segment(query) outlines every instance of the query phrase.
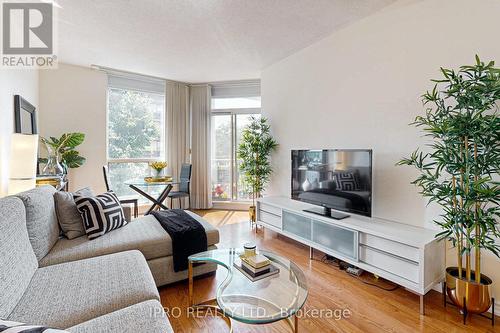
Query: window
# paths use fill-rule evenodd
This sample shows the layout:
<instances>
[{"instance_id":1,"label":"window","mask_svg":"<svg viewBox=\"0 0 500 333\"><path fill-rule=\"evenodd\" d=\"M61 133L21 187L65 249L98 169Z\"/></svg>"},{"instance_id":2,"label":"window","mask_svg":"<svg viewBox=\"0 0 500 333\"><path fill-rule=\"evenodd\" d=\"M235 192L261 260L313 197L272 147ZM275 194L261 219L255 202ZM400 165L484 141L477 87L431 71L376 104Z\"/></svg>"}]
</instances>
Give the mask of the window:
<instances>
[{"instance_id":1,"label":"window","mask_svg":"<svg viewBox=\"0 0 500 333\"><path fill-rule=\"evenodd\" d=\"M211 166L212 174L211 178L212 182L212 194L213 200L227 201L232 199L232 162L233 148L231 143L232 141L232 114L213 114L211 120L212 136L211 141L212 147L211 151L212 153Z\"/></svg>"},{"instance_id":2,"label":"window","mask_svg":"<svg viewBox=\"0 0 500 333\"><path fill-rule=\"evenodd\" d=\"M143 80L129 79L121 77L110 76L108 91L108 118L107 131L109 176L112 189L120 196L130 195L134 193L123 183L128 180L142 178L150 174L148 163L155 160L164 160L165 156L165 101L164 84Z\"/></svg>"},{"instance_id":3,"label":"window","mask_svg":"<svg viewBox=\"0 0 500 333\"><path fill-rule=\"evenodd\" d=\"M250 200L250 196L246 192L239 168L240 161L237 158L237 150L241 137L242 130L250 121L250 116L260 117L261 98L256 94L260 95L260 87L257 83L255 90L245 85L231 88L229 90L227 86L212 88L211 145L211 165L212 197L214 201L243 201ZM244 96L237 96L240 94Z\"/></svg>"}]
</instances>

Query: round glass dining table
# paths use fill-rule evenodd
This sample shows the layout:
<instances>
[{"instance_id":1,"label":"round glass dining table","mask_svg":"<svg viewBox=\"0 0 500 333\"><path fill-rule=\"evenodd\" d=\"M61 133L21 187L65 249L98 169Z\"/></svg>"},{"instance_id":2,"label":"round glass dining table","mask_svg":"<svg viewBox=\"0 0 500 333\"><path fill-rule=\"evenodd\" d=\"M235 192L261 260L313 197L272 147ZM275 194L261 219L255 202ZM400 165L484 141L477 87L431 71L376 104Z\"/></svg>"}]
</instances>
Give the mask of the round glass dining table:
<instances>
[{"instance_id":1,"label":"round glass dining table","mask_svg":"<svg viewBox=\"0 0 500 333\"><path fill-rule=\"evenodd\" d=\"M173 179L168 181L147 181L143 179L135 179L124 182L127 185L133 190L153 203L146 212L145 215L149 214L153 211L157 209L169 209L165 206L164 202L167 198L174 185L178 184L179 182ZM147 188L152 186L157 187L165 187L156 198L142 189L142 188Z\"/></svg>"}]
</instances>

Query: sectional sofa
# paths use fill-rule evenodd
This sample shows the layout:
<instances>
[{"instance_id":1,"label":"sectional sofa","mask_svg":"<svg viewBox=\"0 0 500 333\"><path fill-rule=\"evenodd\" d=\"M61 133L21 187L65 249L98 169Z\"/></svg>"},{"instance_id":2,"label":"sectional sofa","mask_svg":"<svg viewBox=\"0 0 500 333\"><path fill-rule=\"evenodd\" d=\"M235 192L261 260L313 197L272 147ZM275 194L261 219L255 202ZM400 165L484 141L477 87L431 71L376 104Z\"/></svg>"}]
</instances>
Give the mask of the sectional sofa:
<instances>
[{"instance_id":1,"label":"sectional sofa","mask_svg":"<svg viewBox=\"0 0 500 333\"><path fill-rule=\"evenodd\" d=\"M25 192L12 197L0 199L0 291L0 319L65 329L70 332L173 332L161 304L157 287L187 278L187 271L173 272L171 239L153 216L146 216L132 221L125 226L93 240L89 240L84 236L70 240L61 236L54 206L53 195L55 191L52 187L47 186ZM209 248L214 248L219 239L218 231L200 217L190 212L206 229ZM194 268L194 275L206 274L217 269L214 265L205 264Z\"/></svg>"}]
</instances>

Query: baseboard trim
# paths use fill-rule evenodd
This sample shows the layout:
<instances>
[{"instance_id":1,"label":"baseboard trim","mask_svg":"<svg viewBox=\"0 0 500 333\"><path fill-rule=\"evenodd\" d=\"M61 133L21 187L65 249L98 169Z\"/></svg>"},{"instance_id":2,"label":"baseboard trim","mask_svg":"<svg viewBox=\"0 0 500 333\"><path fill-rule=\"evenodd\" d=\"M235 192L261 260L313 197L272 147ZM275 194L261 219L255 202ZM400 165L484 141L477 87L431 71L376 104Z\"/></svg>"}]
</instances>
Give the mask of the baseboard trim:
<instances>
[{"instance_id":1,"label":"baseboard trim","mask_svg":"<svg viewBox=\"0 0 500 333\"><path fill-rule=\"evenodd\" d=\"M248 210L251 204L246 202L213 202L213 209L233 210L246 211Z\"/></svg>"}]
</instances>

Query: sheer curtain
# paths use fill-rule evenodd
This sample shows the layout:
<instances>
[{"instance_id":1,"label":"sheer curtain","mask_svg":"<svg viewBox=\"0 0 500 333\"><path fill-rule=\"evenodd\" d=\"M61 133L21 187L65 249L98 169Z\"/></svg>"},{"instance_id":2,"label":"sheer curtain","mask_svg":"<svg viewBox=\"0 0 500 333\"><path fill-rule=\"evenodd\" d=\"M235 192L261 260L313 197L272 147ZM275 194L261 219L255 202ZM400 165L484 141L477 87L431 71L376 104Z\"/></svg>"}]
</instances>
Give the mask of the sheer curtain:
<instances>
[{"instance_id":1,"label":"sheer curtain","mask_svg":"<svg viewBox=\"0 0 500 333\"><path fill-rule=\"evenodd\" d=\"M211 173L210 160L210 123L211 90L209 85L193 85L190 89L190 106L192 123L191 124L192 133L191 137L192 159L193 171L192 169L191 198L192 208L199 209L208 209L212 207L211 183L210 178Z\"/></svg>"},{"instance_id":2,"label":"sheer curtain","mask_svg":"<svg viewBox=\"0 0 500 333\"><path fill-rule=\"evenodd\" d=\"M179 178L182 163L190 163L189 145L190 147L190 133L189 90L189 86L183 83L167 81L166 86L166 151L168 166L170 172L174 179Z\"/></svg>"}]
</instances>

